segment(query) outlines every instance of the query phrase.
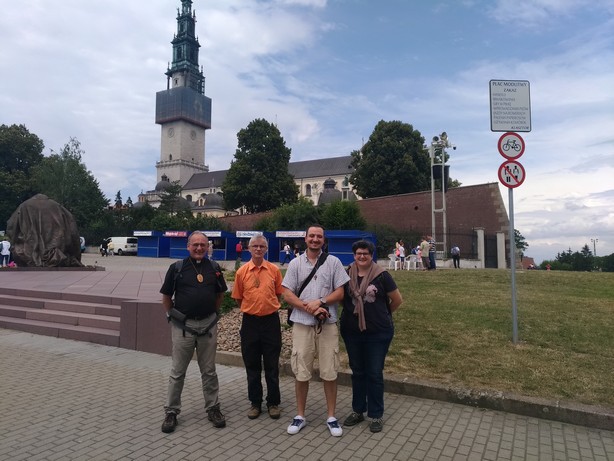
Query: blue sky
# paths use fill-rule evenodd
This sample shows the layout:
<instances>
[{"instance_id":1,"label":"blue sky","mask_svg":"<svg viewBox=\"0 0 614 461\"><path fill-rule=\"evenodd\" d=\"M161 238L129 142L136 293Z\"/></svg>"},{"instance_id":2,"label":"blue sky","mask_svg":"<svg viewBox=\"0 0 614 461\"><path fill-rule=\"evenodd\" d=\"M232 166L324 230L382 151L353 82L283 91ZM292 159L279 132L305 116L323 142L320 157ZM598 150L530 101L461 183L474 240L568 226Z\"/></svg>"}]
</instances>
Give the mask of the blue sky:
<instances>
[{"instance_id":1,"label":"blue sky","mask_svg":"<svg viewBox=\"0 0 614 461\"><path fill-rule=\"evenodd\" d=\"M614 40L614 0L453 0L194 0L201 46L200 59L206 78L206 95L213 99L212 128L207 134L205 161L212 170L227 169L236 149L236 133L256 117L276 122L295 161L349 154L367 140L378 120L400 120L413 125L428 140L445 130L458 149L451 152L451 175L465 185L498 182L497 171L504 159L497 152L498 133L490 132L488 81L494 79L530 81L532 132L523 134L527 148L520 160L527 172L526 181L514 191L515 224L530 244L527 254L541 261L569 248L575 251L597 238L597 255L614 254ZM155 186L155 162L159 160L160 127L154 124L155 93L166 88L165 69L170 58L179 0L151 0L147 2L60 0L5 1L0 19L0 124L22 124L45 141L45 153L60 149L72 137L79 139L85 152L84 160L110 200L119 189L124 199ZM508 204L508 189L500 186L504 203Z\"/></svg>"}]
</instances>

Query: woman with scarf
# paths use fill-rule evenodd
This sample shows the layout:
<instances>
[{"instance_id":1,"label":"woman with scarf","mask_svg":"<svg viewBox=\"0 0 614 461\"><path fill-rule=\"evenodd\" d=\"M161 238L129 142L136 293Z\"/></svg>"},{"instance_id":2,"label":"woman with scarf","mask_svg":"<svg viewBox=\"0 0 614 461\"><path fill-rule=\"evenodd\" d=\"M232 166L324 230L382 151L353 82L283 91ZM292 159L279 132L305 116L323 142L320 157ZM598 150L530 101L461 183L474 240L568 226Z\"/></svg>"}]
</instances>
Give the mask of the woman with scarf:
<instances>
[{"instance_id":1,"label":"woman with scarf","mask_svg":"<svg viewBox=\"0 0 614 461\"><path fill-rule=\"evenodd\" d=\"M364 421L364 411L371 420L369 427L372 432L380 432L383 428L384 396L384 382L383 371L386 355L394 334L392 314L402 304L402 296L390 274L373 261L374 245L370 241L361 240L353 243L354 262L347 269L351 280L345 286L345 291L342 314L340 320L340 332L345 344L352 373L352 412L344 421L344 426L353 426Z\"/></svg>"}]
</instances>

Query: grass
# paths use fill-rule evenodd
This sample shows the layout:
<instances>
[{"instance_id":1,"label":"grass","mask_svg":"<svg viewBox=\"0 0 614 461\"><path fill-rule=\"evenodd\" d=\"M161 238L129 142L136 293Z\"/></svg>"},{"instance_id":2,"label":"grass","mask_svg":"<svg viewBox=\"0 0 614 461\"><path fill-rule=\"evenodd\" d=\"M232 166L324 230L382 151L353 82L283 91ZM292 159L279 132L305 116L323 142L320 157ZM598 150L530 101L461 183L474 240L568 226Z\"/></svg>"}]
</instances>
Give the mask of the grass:
<instances>
[{"instance_id":1,"label":"grass","mask_svg":"<svg viewBox=\"0 0 614 461\"><path fill-rule=\"evenodd\" d=\"M547 271L517 272L518 344L512 344L511 278L508 270L439 270L435 272L392 271L405 302L394 315L396 331L386 362L386 372L471 388L512 392L524 395L576 401L580 403L614 405L614 278L614 274Z\"/></svg>"}]
</instances>

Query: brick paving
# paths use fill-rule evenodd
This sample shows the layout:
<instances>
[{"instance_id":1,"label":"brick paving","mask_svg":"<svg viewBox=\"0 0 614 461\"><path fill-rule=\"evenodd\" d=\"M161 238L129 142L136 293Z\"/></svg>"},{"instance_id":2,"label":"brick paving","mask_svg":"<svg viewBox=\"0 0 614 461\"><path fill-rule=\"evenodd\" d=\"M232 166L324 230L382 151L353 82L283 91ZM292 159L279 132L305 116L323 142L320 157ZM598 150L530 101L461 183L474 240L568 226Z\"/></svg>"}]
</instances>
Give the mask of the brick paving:
<instances>
[{"instance_id":1,"label":"brick paving","mask_svg":"<svg viewBox=\"0 0 614 461\"><path fill-rule=\"evenodd\" d=\"M160 432L170 359L164 356L0 329L0 389L2 416L0 423L0 460L261 460L447 460L585 460L614 461L614 432L395 394L386 394L385 431L373 435L365 422L355 427L345 428L342 438L331 437L325 425L326 413L321 383L312 383L307 412L308 425L296 436L287 435L286 428L294 414L294 387L292 378L282 377L282 418L274 421L265 414L253 421L245 416L248 409L245 375L242 368L218 365L220 396L227 423L224 429L214 429L205 414L196 362L190 365L183 395L183 410L176 433L164 434ZM343 418L351 409L351 392L349 388L340 386L338 400L338 417Z\"/></svg>"},{"instance_id":2,"label":"brick paving","mask_svg":"<svg viewBox=\"0 0 614 461\"><path fill-rule=\"evenodd\" d=\"M474 460L585 460L614 461L614 432L387 392L384 431L378 434L369 432L367 422L345 430L341 438L332 438L325 425L326 413L321 383L312 383L307 410L308 425L297 435L289 436L285 430L295 413L293 380L288 376L281 377L282 419L273 421L265 414L253 421L245 416L249 407L244 369L219 364L220 397L227 422L225 429L213 429L205 413L196 362L190 365L183 395L183 409L176 432L171 434L160 433L171 358L148 353L0 329L0 411L0 460L261 460ZM156 300L164 271L173 260L130 257L99 258L94 255L84 255L86 265L97 261L108 269L103 272L0 272L0 286L27 289L96 293ZM351 410L351 389L340 385L337 416L342 420Z\"/></svg>"}]
</instances>

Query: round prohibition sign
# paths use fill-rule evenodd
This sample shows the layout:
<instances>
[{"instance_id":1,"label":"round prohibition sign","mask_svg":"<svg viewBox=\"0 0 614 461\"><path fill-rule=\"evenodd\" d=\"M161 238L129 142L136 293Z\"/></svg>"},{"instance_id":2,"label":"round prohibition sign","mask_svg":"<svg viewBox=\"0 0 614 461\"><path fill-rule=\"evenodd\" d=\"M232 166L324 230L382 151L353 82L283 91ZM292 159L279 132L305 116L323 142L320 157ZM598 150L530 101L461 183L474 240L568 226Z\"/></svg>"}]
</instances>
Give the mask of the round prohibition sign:
<instances>
[{"instance_id":1,"label":"round prohibition sign","mask_svg":"<svg viewBox=\"0 0 614 461\"><path fill-rule=\"evenodd\" d=\"M507 159L512 160L516 159L522 156L525 150L525 142L521 136L514 132L507 132L500 137L498 141L498 148L499 152L503 157Z\"/></svg>"},{"instance_id":2,"label":"round prohibition sign","mask_svg":"<svg viewBox=\"0 0 614 461\"><path fill-rule=\"evenodd\" d=\"M498 174L500 182L505 186L509 188L515 188L521 185L524 181L526 176L524 168L521 164L515 161L504 161L499 168Z\"/></svg>"}]
</instances>

